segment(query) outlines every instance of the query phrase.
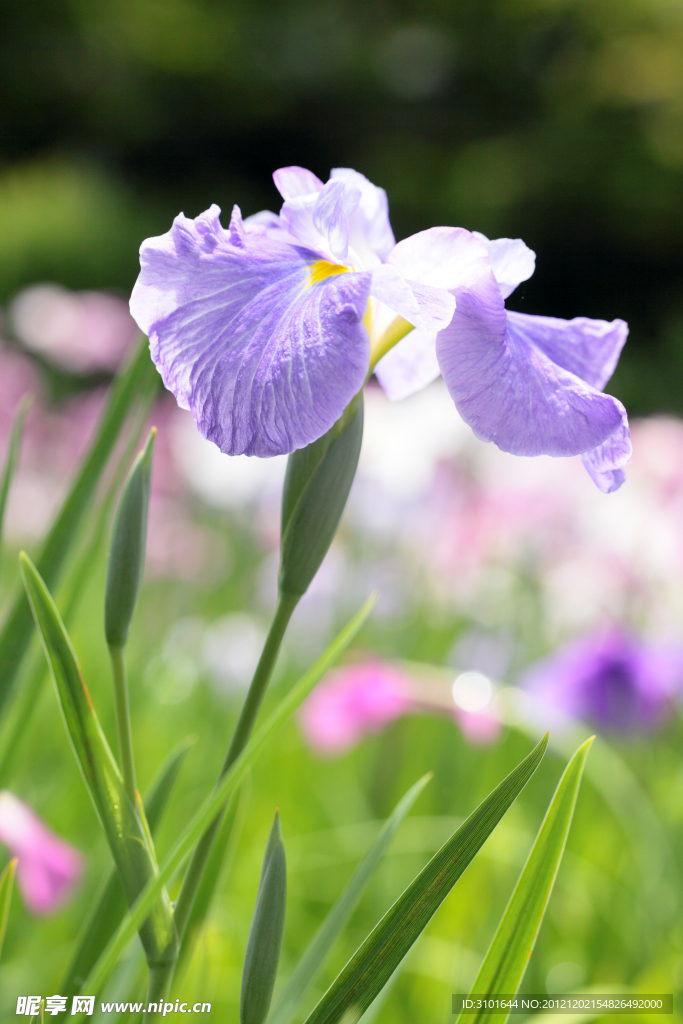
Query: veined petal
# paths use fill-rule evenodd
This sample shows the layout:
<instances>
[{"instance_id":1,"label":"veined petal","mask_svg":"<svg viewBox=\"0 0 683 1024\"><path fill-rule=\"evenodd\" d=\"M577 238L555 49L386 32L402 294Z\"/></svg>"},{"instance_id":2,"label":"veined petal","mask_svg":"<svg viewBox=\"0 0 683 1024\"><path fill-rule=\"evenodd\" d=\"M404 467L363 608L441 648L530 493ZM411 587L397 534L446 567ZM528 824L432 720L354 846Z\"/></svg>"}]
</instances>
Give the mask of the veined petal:
<instances>
[{"instance_id":1,"label":"veined petal","mask_svg":"<svg viewBox=\"0 0 683 1024\"><path fill-rule=\"evenodd\" d=\"M390 400L399 401L422 389L439 377L441 372L436 354L436 334L416 328L385 354L378 362L374 371L381 386Z\"/></svg>"},{"instance_id":2,"label":"veined petal","mask_svg":"<svg viewBox=\"0 0 683 1024\"><path fill-rule=\"evenodd\" d=\"M393 265L385 263L371 271L371 293L377 300L414 325L428 331L435 332L447 326L451 321L455 307L455 298L445 289L423 284L404 278Z\"/></svg>"},{"instance_id":3,"label":"veined petal","mask_svg":"<svg viewBox=\"0 0 683 1024\"><path fill-rule=\"evenodd\" d=\"M285 201L298 196L303 196L321 191L324 184L310 171L297 165L277 169L273 174L274 183Z\"/></svg>"},{"instance_id":4,"label":"veined petal","mask_svg":"<svg viewBox=\"0 0 683 1024\"><path fill-rule=\"evenodd\" d=\"M510 330L499 286L491 271L477 283L476 289L461 289L456 294L456 310L450 326L438 334L437 355L443 375L460 414L480 439L494 442L503 450L518 455L533 456L542 454L565 456L586 453L603 444L622 423L622 406L617 400L596 390L575 375L555 363L519 329Z\"/></svg>"},{"instance_id":5,"label":"veined petal","mask_svg":"<svg viewBox=\"0 0 683 1024\"><path fill-rule=\"evenodd\" d=\"M626 411L620 403L622 414L622 423L605 442L591 451L582 455L583 464L594 482L603 493L610 493L618 489L625 480L624 466L630 462L632 451L632 447Z\"/></svg>"},{"instance_id":6,"label":"veined petal","mask_svg":"<svg viewBox=\"0 0 683 1024\"><path fill-rule=\"evenodd\" d=\"M318 195L313 211L313 224L323 237L327 240L330 250L336 258L343 261L347 258L349 241L349 218L357 207L361 198L359 190L352 185L347 185L344 181L330 181L326 184Z\"/></svg>"},{"instance_id":7,"label":"veined petal","mask_svg":"<svg viewBox=\"0 0 683 1024\"><path fill-rule=\"evenodd\" d=\"M280 214L280 226L300 243L316 251L323 257L333 261L344 262L348 254L348 218L358 204L360 197L359 191L340 182L328 181L321 191L294 197L283 204Z\"/></svg>"},{"instance_id":8,"label":"veined petal","mask_svg":"<svg viewBox=\"0 0 683 1024\"><path fill-rule=\"evenodd\" d=\"M182 406L191 410L201 433L226 453L267 457L290 452L320 437L335 422L362 385L369 365L369 339L362 320L367 306L370 275L341 272L312 279L312 268L319 254L244 230L236 207L228 232L221 228L217 206L194 220L179 216L168 234L145 242L141 249L141 272L131 298L131 310L136 321L149 336L152 355L164 381Z\"/></svg>"},{"instance_id":9,"label":"veined petal","mask_svg":"<svg viewBox=\"0 0 683 1024\"><path fill-rule=\"evenodd\" d=\"M425 285L453 292L460 287L473 287L480 277L490 272L488 252L485 244L468 231L462 228L436 227L415 234L397 244L389 255L387 260L403 277Z\"/></svg>"},{"instance_id":10,"label":"veined petal","mask_svg":"<svg viewBox=\"0 0 683 1024\"><path fill-rule=\"evenodd\" d=\"M494 240L490 240L484 235L478 232L472 233L485 244L489 252L491 267L500 287L503 298L507 298L521 282L527 280L533 275L535 268L535 252L528 247L521 239L502 238Z\"/></svg>"},{"instance_id":11,"label":"veined petal","mask_svg":"<svg viewBox=\"0 0 683 1024\"><path fill-rule=\"evenodd\" d=\"M508 311L508 330L525 335L555 363L601 390L612 376L628 334L628 326L622 319L609 322L580 317L568 320L524 314Z\"/></svg>"},{"instance_id":12,"label":"veined petal","mask_svg":"<svg viewBox=\"0 0 683 1024\"><path fill-rule=\"evenodd\" d=\"M353 250L360 256L363 268L367 268L372 265L372 257L384 261L395 244L395 238L389 221L388 202L385 190L374 185L362 174L348 168L334 168L330 175L331 180L340 180L358 190L360 194L360 203L349 219L349 242Z\"/></svg>"}]
</instances>

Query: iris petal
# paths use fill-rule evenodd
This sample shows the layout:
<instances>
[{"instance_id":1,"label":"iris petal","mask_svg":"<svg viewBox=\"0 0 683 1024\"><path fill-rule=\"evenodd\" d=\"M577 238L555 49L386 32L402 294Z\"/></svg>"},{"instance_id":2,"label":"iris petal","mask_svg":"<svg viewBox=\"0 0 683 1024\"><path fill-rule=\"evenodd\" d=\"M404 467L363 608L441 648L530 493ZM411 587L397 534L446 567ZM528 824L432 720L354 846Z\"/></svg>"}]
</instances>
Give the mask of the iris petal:
<instances>
[{"instance_id":1,"label":"iris petal","mask_svg":"<svg viewBox=\"0 0 683 1024\"><path fill-rule=\"evenodd\" d=\"M436 354L436 334L418 329L411 332L377 362L374 373L387 396L391 401L399 401L415 393L439 377L441 372Z\"/></svg>"},{"instance_id":2,"label":"iris petal","mask_svg":"<svg viewBox=\"0 0 683 1024\"><path fill-rule=\"evenodd\" d=\"M568 320L524 314L508 311L508 330L527 337L555 363L579 377L597 389L602 389L612 376L628 334L628 326L623 320L615 320L611 322L580 317Z\"/></svg>"},{"instance_id":3,"label":"iris petal","mask_svg":"<svg viewBox=\"0 0 683 1024\"><path fill-rule=\"evenodd\" d=\"M605 493L610 493L618 489L625 480L623 467L630 462L632 447L626 412L622 407L622 421L619 427L609 436L605 442L591 451L582 455L582 461L587 471L599 489Z\"/></svg>"},{"instance_id":4,"label":"iris petal","mask_svg":"<svg viewBox=\"0 0 683 1024\"><path fill-rule=\"evenodd\" d=\"M277 169L273 174L274 183L285 201L298 196L303 196L321 191L324 184L310 171L297 165Z\"/></svg>"},{"instance_id":5,"label":"iris petal","mask_svg":"<svg viewBox=\"0 0 683 1024\"><path fill-rule=\"evenodd\" d=\"M503 297L507 298L516 288L520 283L528 279L533 275L535 268L535 253L520 239L503 238L490 240L484 235L478 232L474 232L475 237L482 241L488 249L492 270L500 287Z\"/></svg>"},{"instance_id":6,"label":"iris petal","mask_svg":"<svg viewBox=\"0 0 683 1024\"><path fill-rule=\"evenodd\" d=\"M243 230L237 207L228 232L221 228L217 206L194 220L179 216L168 234L148 241L141 248L141 273L130 300L133 316L149 336L152 355L164 381L182 406L191 410L201 433L226 453L267 457L290 452L320 437L336 421L362 385L369 365L369 340L362 321L369 297L369 274L343 273L309 284L317 253Z\"/></svg>"},{"instance_id":7,"label":"iris petal","mask_svg":"<svg viewBox=\"0 0 683 1024\"><path fill-rule=\"evenodd\" d=\"M395 244L395 238L389 221L388 202L385 190L374 185L363 175L349 168L336 168L331 171L331 180L340 180L356 189L360 194L360 203L349 219L349 238L351 247L358 253L365 268L371 265L373 257L384 261Z\"/></svg>"},{"instance_id":8,"label":"iris petal","mask_svg":"<svg viewBox=\"0 0 683 1024\"><path fill-rule=\"evenodd\" d=\"M442 372L460 414L480 439L495 442L502 450L525 456L541 455L568 456L589 452L605 442L621 425L623 408L617 400L596 390L577 376L556 364L518 327L509 329L500 289L491 271L478 282L477 288L456 292L456 310L451 325L437 336L437 355Z\"/></svg>"}]
</instances>

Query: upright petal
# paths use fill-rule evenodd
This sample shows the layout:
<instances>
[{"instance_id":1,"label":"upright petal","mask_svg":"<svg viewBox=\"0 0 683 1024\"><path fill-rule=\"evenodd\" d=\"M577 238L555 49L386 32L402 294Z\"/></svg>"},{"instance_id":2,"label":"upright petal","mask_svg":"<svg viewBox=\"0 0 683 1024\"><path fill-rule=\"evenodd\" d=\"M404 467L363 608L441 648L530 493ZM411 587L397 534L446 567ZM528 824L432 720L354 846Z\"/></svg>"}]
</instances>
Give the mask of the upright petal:
<instances>
[{"instance_id":1,"label":"upright petal","mask_svg":"<svg viewBox=\"0 0 683 1024\"><path fill-rule=\"evenodd\" d=\"M286 201L298 196L303 196L321 191L324 184L310 171L297 165L277 169L273 174L273 180L284 201Z\"/></svg>"},{"instance_id":2,"label":"upright petal","mask_svg":"<svg viewBox=\"0 0 683 1024\"><path fill-rule=\"evenodd\" d=\"M446 327L451 321L455 307L455 299L446 289L434 287L404 278L390 263L379 266L371 272L371 294L379 301L417 327L434 332Z\"/></svg>"},{"instance_id":3,"label":"upright petal","mask_svg":"<svg viewBox=\"0 0 683 1024\"><path fill-rule=\"evenodd\" d=\"M319 260L318 253L271 239L259 233L245 233L236 207L228 232L221 228L217 206L192 221L180 215L167 235L145 241L141 249L141 272L130 299L133 316L150 338L151 353L165 383L183 407L191 410L201 433L226 453L271 456L287 453L310 443L328 430L362 386L369 364L369 340L362 321L367 305L370 281L368 274L345 273L334 265L331 274L313 276L312 269Z\"/></svg>"},{"instance_id":4,"label":"upright petal","mask_svg":"<svg viewBox=\"0 0 683 1024\"><path fill-rule=\"evenodd\" d=\"M617 400L596 390L575 375L554 362L519 328L510 329L498 283L490 270L473 288L456 291L456 309L452 323L437 336L437 354L443 375L460 414L480 439L494 442L503 450L518 455L533 456L542 454L565 456L586 453L604 443L622 423L622 406Z\"/></svg>"},{"instance_id":5,"label":"upright petal","mask_svg":"<svg viewBox=\"0 0 683 1024\"><path fill-rule=\"evenodd\" d=\"M524 314L508 311L508 330L524 336L545 353L553 362L579 377L594 387L601 390L612 376L628 334L628 325L620 319L609 322L581 317L568 320Z\"/></svg>"},{"instance_id":6,"label":"upright petal","mask_svg":"<svg viewBox=\"0 0 683 1024\"><path fill-rule=\"evenodd\" d=\"M457 288L473 286L481 276L489 273L490 265L486 245L473 234L462 228L436 227L415 234L397 244L388 257L387 262L398 270L404 277L426 285L454 292Z\"/></svg>"},{"instance_id":7,"label":"upright petal","mask_svg":"<svg viewBox=\"0 0 683 1024\"><path fill-rule=\"evenodd\" d=\"M360 203L349 220L349 239L351 247L360 256L364 270L373 264L372 256L384 261L395 244L395 238L389 221L388 202L385 190L373 185L363 174L348 168L336 168L331 171L330 180L340 180L358 190L360 194Z\"/></svg>"},{"instance_id":8,"label":"upright petal","mask_svg":"<svg viewBox=\"0 0 683 1024\"><path fill-rule=\"evenodd\" d=\"M281 209L280 224L295 240L317 252L324 258L344 262L348 253L348 218L358 204L360 197L358 190L348 187L342 182L328 181L321 191L301 196L295 196L284 203Z\"/></svg>"},{"instance_id":9,"label":"upright petal","mask_svg":"<svg viewBox=\"0 0 683 1024\"><path fill-rule=\"evenodd\" d=\"M533 275L535 268L535 253L520 239L501 238L494 240L490 240L484 235L478 232L472 233L485 244L489 252L491 267L500 287L503 298L507 298L521 282L527 280Z\"/></svg>"}]
</instances>

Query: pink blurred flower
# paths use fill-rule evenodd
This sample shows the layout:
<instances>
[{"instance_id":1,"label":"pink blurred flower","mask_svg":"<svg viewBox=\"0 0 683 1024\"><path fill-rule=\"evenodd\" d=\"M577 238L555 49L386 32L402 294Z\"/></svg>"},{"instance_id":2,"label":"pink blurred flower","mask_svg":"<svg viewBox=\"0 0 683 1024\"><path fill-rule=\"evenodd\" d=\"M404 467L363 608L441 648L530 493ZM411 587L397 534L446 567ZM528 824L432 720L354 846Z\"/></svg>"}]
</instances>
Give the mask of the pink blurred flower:
<instances>
[{"instance_id":1,"label":"pink blurred flower","mask_svg":"<svg viewBox=\"0 0 683 1024\"><path fill-rule=\"evenodd\" d=\"M359 664L346 666L330 673L305 702L300 713L300 720L305 737L313 748L324 754L338 754L354 746L366 733L377 732L393 720L414 708L409 686L403 674L393 667L375 660L368 660Z\"/></svg>"},{"instance_id":2,"label":"pink blurred flower","mask_svg":"<svg viewBox=\"0 0 683 1024\"><path fill-rule=\"evenodd\" d=\"M48 914L56 909L68 899L83 870L83 858L79 852L59 838L47 828L30 808L7 790L0 792L0 839L9 849L13 857L18 858L17 879L23 898L29 910L38 915Z\"/></svg>"},{"instance_id":3,"label":"pink blurred flower","mask_svg":"<svg viewBox=\"0 0 683 1024\"><path fill-rule=\"evenodd\" d=\"M100 292L71 292L57 284L38 284L26 288L15 297L9 307L9 315L14 332L27 348L40 353L56 364L76 373L115 370L137 332L137 328L128 311L126 302L116 296Z\"/></svg>"}]
</instances>

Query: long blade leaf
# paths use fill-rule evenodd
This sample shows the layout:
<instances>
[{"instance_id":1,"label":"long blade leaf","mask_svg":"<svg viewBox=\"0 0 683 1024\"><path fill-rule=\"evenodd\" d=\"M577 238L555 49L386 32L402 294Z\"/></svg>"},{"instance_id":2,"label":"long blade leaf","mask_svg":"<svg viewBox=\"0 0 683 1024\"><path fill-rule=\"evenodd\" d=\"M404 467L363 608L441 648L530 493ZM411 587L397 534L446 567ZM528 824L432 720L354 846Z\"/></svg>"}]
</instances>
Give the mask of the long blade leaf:
<instances>
[{"instance_id":1,"label":"long blade leaf","mask_svg":"<svg viewBox=\"0 0 683 1024\"><path fill-rule=\"evenodd\" d=\"M318 660L281 701L261 727L255 732L246 747L220 781L213 792L203 803L176 843L160 870L158 878L151 880L136 901L83 986L81 991L90 993L98 992L123 951L153 904L162 887L171 879L215 816L225 804L228 797L243 779L253 763L277 731L299 706L317 683L335 662L354 638L369 615L376 600L374 593L337 636Z\"/></svg>"},{"instance_id":2,"label":"long blade leaf","mask_svg":"<svg viewBox=\"0 0 683 1024\"><path fill-rule=\"evenodd\" d=\"M75 539L83 517L89 505L132 404L137 399L150 402L158 388L158 376L150 359L146 339L140 345L128 366L114 384L95 437L58 515L47 536L37 563L37 568L49 588L54 587ZM6 620L0 632L0 714L8 698L32 633L33 621L24 590L20 585Z\"/></svg>"},{"instance_id":3,"label":"long blade leaf","mask_svg":"<svg viewBox=\"0 0 683 1024\"><path fill-rule=\"evenodd\" d=\"M59 990L70 998L79 991L81 985L125 915L127 907L125 895L117 872L112 869L86 924L66 975ZM184 759L193 741L183 741L169 756L159 772L144 800L145 811L150 830L154 834L160 822Z\"/></svg>"},{"instance_id":4,"label":"long blade leaf","mask_svg":"<svg viewBox=\"0 0 683 1024\"><path fill-rule=\"evenodd\" d=\"M6 931L13 890L13 885L18 859L14 858L8 864L0 876L0 954L1 956Z\"/></svg>"},{"instance_id":5,"label":"long blade leaf","mask_svg":"<svg viewBox=\"0 0 683 1024\"><path fill-rule=\"evenodd\" d=\"M13 477L17 466L26 417L34 398L30 395L25 395L22 399L12 427L5 463L0 484L0 550L2 541L4 518L7 501Z\"/></svg>"},{"instance_id":6,"label":"long blade leaf","mask_svg":"<svg viewBox=\"0 0 683 1024\"><path fill-rule=\"evenodd\" d=\"M336 939L343 929L357 904L368 881L394 837L401 823L432 776L429 772L408 790L385 823L374 843L360 864L343 892L332 908L295 969L269 1019L268 1024L287 1024L318 973Z\"/></svg>"},{"instance_id":7,"label":"long blade leaf","mask_svg":"<svg viewBox=\"0 0 683 1024\"><path fill-rule=\"evenodd\" d=\"M594 736L580 746L568 764L561 778L531 851L472 988L472 993L491 995L515 995L521 982L534 946L554 884L565 847L575 807L586 758ZM473 1013L461 1014L459 1020L466 1020L468 1024L487 1024L495 1019L496 1024L505 1024L508 1015L483 1009Z\"/></svg>"},{"instance_id":8,"label":"long blade leaf","mask_svg":"<svg viewBox=\"0 0 683 1024\"><path fill-rule=\"evenodd\" d=\"M529 754L476 809L431 860L394 904L359 948L306 1020L306 1024L335 1024L342 1020L357 1021L387 982L398 965L483 844L535 771L543 756L547 745L547 734Z\"/></svg>"},{"instance_id":9,"label":"long blade leaf","mask_svg":"<svg viewBox=\"0 0 683 1024\"><path fill-rule=\"evenodd\" d=\"M96 715L69 638L48 590L28 557L22 553L21 560L22 573L36 624L50 668L66 730L88 791L108 840L128 902L132 904L158 870L146 830L137 810L128 798L118 769ZM146 919L140 922L140 937L151 966L175 960L177 940L170 901L165 890L161 887Z\"/></svg>"}]
</instances>

